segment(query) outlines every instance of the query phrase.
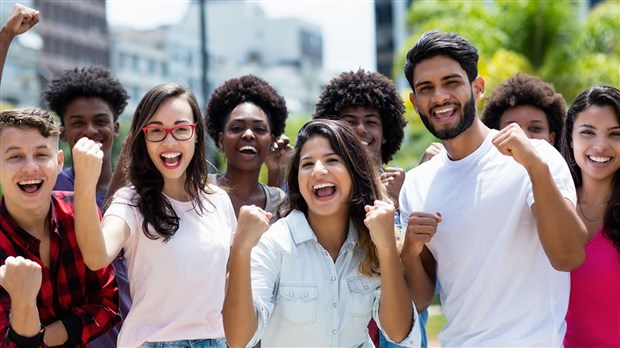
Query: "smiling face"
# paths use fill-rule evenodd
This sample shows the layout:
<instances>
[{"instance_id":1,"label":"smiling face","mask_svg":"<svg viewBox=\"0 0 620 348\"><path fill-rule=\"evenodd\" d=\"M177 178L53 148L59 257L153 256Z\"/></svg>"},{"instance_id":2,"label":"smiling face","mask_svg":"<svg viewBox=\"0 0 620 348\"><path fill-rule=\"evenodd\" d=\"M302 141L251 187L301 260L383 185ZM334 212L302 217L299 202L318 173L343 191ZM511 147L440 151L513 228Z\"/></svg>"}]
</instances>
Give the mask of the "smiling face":
<instances>
[{"instance_id":1,"label":"smiling face","mask_svg":"<svg viewBox=\"0 0 620 348\"><path fill-rule=\"evenodd\" d=\"M340 114L341 119L349 123L353 128L361 141L368 149L378 163L381 163L381 147L385 142L383 135L383 125L381 117L378 110L374 108L358 107L345 107Z\"/></svg>"},{"instance_id":2,"label":"smiling face","mask_svg":"<svg viewBox=\"0 0 620 348\"><path fill-rule=\"evenodd\" d=\"M186 175L186 171L194 155L196 140L195 132L188 140L180 141L175 139L171 134L167 134L163 141L157 142L152 142L145 139L149 157L157 169L162 175L164 179L164 191L169 193L169 185L181 185L176 188L182 188L185 182ZM185 98L181 97L172 97L163 102L145 126L158 126L166 128L170 128L180 125L188 125L193 124L195 120L191 107Z\"/></svg>"},{"instance_id":3,"label":"smiling face","mask_svg":"<svg viewBox=\"0 0 620 348\"><path fill-rule=\"evenodd\" d=\"M440 55L420 62L415 68L413 76L414 92L410 94L410 99L425 125L432 134L442 140L453 139L468 129L476 119L476 101L482 94L484 90L484 82L479 76L470 84L466 73L455 60Z\"/></svg>"},{"instance_id":4,"label":"smiling face","mask_svg":"<svg viewBox=\"0 0 620 348\"><path fill-rule=\"evenodd\" d=\"M1 169L0 180L7 205L21 209L32 211L49 208L51 192L62 169L63 153L58 150L58 140L56 136L45 137L36 129L23 129L8 127L1 132L0 152L1 156L0 165Z\"/></svg>"},{"instance_id":5,"label":"smiling face","mask_svg":"<svg viewBox=\"0 0 620 348\"><path fill-rule=\"evenodd\" d=\"M620 166L620 124L613 108L608 105L604 106L592 105L577 115L575 121L572 136L572 146L576 163L580 167L583 179L587 179L611 181L613 175L617 172Z\"/></svg>"},{"instance_id":6,"label":"smiling face","mask_svg":"<svg viewBox=\"0 0 620 348\"><path fill-rule=\"evenodd\" d=\"M511 123L517 123L523 130L528 137L532 139L541 139L546 141L553 145L555 141L555 133L550 131L549 123L545 112L539 108L529 105L520 105L508 109L503 113L499 120L500 130Z\"/></svg>"},{"instance_id":7,"label":"smiling face","mask_svg":"<svg viewBox=\"0 0 620 348\"><path fill-rule=\"evenodd\" d=\"M114 121L114 115L108 103L103 99L96 97L78 97L70 102L67 106L63 119L64 126L61 135L61 139L67 142L71 149L80 138L85 137L102 144L102 150L104 154L104 160L111 160L114 137L118 136L119 123Z\"/></svg>"},{"instance_id":8,"label":"smiling face","mask_svg":"<svg viewBox=\"0 0 620 348\"><path fill-rule=\"evenodd\" d=\"M348 215L348 206L352 191L352 183L350 174L342 158L334 152L328 140L321 136L313 136L301 147L298 179L300 192L308 206L308 215L317 217L321 216Z\"/></svg>"},{"instance_id":9,"label":"smiling face","mask_svg":"<svg viewBox=\"0 0 620 348\"><path fill-rule=\"evenodd\" d=\"M264 111L257 106L248 102L237 105L226 119L223 130L218 136L218 144L225 154L228 167L243 170L259 170L270 150L273 140L268 118Z\"/></svg>"}]
</instances>

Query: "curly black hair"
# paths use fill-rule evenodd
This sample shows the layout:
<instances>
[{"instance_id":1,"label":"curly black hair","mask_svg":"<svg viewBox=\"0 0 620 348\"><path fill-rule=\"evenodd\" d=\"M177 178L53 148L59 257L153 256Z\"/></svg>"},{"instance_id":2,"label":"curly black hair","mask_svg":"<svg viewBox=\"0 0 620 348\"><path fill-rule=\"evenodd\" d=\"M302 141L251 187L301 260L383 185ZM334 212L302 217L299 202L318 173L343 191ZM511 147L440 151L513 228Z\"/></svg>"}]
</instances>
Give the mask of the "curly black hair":
<instances>
[{"instance_id":1,"label":"curly black hair","mask_svg":"<svg viewBox=\"0 0 620 348\"><path fill-rule=\"evenodd\" d=\"M128 94L118 79L113 78L111 71L105 67L99 66L91 66L89 67L77 68L66 70L60 75L54 78L48 85L46 90L42 93L42 97L50 109L58 115L64 127L64 116L67 105L75 99L81 97L97 97L106 101L109 105L113 113L114 121L116 121L127 105Z\"/></svg>"},{"instance_id":2,"label":"curly black hair","mask_svg":"<svg viewBox=\"0 0 620 348\"><path fill-rule=\"evenodd\" d=\"M403 115L405 111L403 101L394 84L388 77L376 72L368 72L360 68L357 72L352 71L343 73L331 80L320 96L313 119L338 119L342 110L348 107L356 107L373 108L378 110L382 120L385 143L381 147L381 157L383 163L388 163L400 148L404 138L404 129L407 123Z\"/></svg>"},{"instance_id":3,"label":"curly black hair","mask_svg":"<svg viewBox=\"0 0 620 348\"><path fill-rule=\"evenodd\" d=\"M559 149L562 130L565 121L566 113L566 105L563 96L556 92L553 85L542 80L538 77L522 73L518 73L496 87L489 96L484 108L481 119L488 127L495 129L500 129L500 119L505 111L515 106L528 105L541 109L545 114L549 124L550 132L555 133L555 138L554 147Z\"/></svg>"},{"instance_id":4,"label":"curly black hair","mask_svg":"<svg viewBox=\"0 0 620 348\"><path fill-rule=\"evenodd\" d=\"M206 109L205 120L209 136L217 143L218 134L222 132L227 118L234 108L245 102L249 102L257 106L264 111L268 118L272 135L278 137L284 132L286 119L288 115L285 99L266 81L254 75L245 75L240 77L227 80L221 86L214 90L210 98Z\"/></svg>"}]
</instances>

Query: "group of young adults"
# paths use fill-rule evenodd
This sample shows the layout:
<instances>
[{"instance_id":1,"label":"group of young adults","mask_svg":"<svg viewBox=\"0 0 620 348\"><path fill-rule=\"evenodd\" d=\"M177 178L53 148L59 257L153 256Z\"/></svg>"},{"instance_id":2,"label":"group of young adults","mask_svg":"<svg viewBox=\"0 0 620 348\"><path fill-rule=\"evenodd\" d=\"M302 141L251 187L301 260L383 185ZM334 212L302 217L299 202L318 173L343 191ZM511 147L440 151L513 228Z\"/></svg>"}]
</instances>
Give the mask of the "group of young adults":
<instances>
[{"instance_id":1,"label":"group of young adults","mask_svg":"<svg viewBox=\"0 0 620 348\"><path fill-rule=\"evenodd\" d=\"M442 346L620 347L620 90L610 86L592 86L579 95L567 111L562 96L541 79L520 73L499 86L489 97L481 119L477 118L477 102L484 94L484 79L477 74L478 52L471 43L456 34L433 31L423 35L408 53L404 72L412 88L409 98L426 127L441 143L430 145L420 165L409 171L386 166L403 144L405 125L404 104L393 83L382 74L361 70L342 73L328 84L319 99L313 119L300 128L293 148L283 133L288 112L284 98L265 80L250 75L228 80L213 92L204 115L190 89L175 83L162 84L148 91L138 104L116 168L112 166L112 145L118 134L118 118L127 104L128 94L107 69L96 67L70 69L50 82L42 98L61 121L60 126L46 110L30 107L0 112L0 158L3 195L0 204L0 332L3 336L0 346L199 347L305 346L426 347L426 311L438 287L447 323L439 336ZM38 23L39 12L18 4L0 32L0 65L4 62L12 38ZM226 157L225 172L210 175L206 152L208 134ZM72 168L63 170L64 153L57 147L60 138L72 147ZM258 181L262 164L269 168L269 185Z\"/></svg>"}]
</instances>

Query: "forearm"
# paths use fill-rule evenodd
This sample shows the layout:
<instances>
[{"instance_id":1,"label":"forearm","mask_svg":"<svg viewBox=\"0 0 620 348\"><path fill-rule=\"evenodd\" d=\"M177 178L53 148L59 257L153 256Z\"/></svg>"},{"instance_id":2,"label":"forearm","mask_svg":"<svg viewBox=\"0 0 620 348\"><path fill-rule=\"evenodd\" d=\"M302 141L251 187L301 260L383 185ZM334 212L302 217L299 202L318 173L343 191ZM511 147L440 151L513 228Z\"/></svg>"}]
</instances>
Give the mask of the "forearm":
<instances>
[{"instance_id":1,"label":"forearm","mask_svg":"<svg viewBox=\"0 0 620 348\"><path fill-rule=\"evenodd\" d=\"M532 207L533 214L535 215L539 237L544 250L553 267L560 271L570 271L581 265L585 259L584 247L587 240L587 232L574 207L562 194L553 179L547 164L541 162L528 170L532 183L533 194L535 202Z\"/></svg>"},{"instance_id":2,"label":"forearm","mask_svg":"<svg viewBox=\"0 0 620 348\"><path fill-rule=\"evenodd\" d=\"M420 313L427 309L432 302L435 291L435 282L429 275L425 269L420 255L414 255L404 251L401 255L401 259L404 270L405 277L410 296L416 306L416 310Z\"/></svg>"},{"instance_id":3,"label":"forearm","mask_svg":"<svg viewBox=\"0 0 620 348\"><path fill-rule=\"evenodd\" d=\"M36 300L22 303L21 301L15 301L12 299L10 315L10 320L9 318L10 325L13 331L20 336L25 337L33 337L39 334L41 327Z\"/></svg>"},{"instance_id":4,"label":"forearm","mask_svg":"<svg viewBox=\"0 0 620 348\"><path fill-rule=\"evenodd\" d=\"M0 31L0 82L1 84L3 70L8 52L10 44L13 38L14 37L10 36L2 31Z\"/></svg>"},{"instance_id":5,"label":"forearm","mask_svg":"<svg viewBox=\"0 0 620 348\"><path fill-rule=\"evenodd\" d=\"M403 273L402 265L396 249L396 247L385 250L377 250L381 265L381 300L379 308L379 315L382 328L389 337L396 342L401 342L409 333L412 327L413 315L413 308Z\"/></svg>"},{"instance_id":6,"label":"forearm","mask_svg":"<svg viewBox=\"0 0 620 348\"><path fill-rule=\"evenodd\" d=\"M255 334L258 324L258 319L252 296L250 264L251 256L251 251L247 250L238 250L233 246L231 253L231 259L229 276L225 298L222 311L224 327L227 343L232 347L245 347Z\"/></svg>"},{"instance_id":7,"label":"forearm","mask_svg":"<svg viewBox=\"0 0 620 348\"><path fill-rule=\"evenodd\" d=\"M110 264L116 255L110 257L108 254L102 228L100 223L98 209L96 203L96 193L94 189L82 188L80 184L76 180L75 187L74 205L75 217L75 231L79 247L84 259L85 264L92 270L98 270Z\"/></svg>"},{"instance_id":8,"label":"forearm","mask_svg":"<svg viewBox=\"0 0 620 348\"><path fill-rule=\"evenodd\" d=\"M268 171L268 181L267 185L269 186L276 187L280 187L282 183L282 173L281 168L275 168L273 169L269 168Z\"/></svg>"}]
</instances>

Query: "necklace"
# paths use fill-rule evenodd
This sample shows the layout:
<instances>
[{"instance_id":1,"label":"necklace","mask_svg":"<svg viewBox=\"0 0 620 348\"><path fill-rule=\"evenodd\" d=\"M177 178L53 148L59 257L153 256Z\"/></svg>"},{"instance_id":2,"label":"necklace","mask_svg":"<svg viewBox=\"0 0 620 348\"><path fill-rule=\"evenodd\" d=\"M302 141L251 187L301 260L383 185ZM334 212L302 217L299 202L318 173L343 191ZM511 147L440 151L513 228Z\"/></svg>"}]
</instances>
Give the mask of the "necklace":
<instances>
[{"instance_id":1,"label":"necklace","mask_svg":"<svg viewBox=\"0 0 620 348\"><path fill-rule=\"evenodd\" d=\"M581 216L587 221L592 222L596 222L601 218L590 219L585 215L582 209L582 206L580 201L578 199L578 206L581 213Z\"/></svg>"}]
</instances>

